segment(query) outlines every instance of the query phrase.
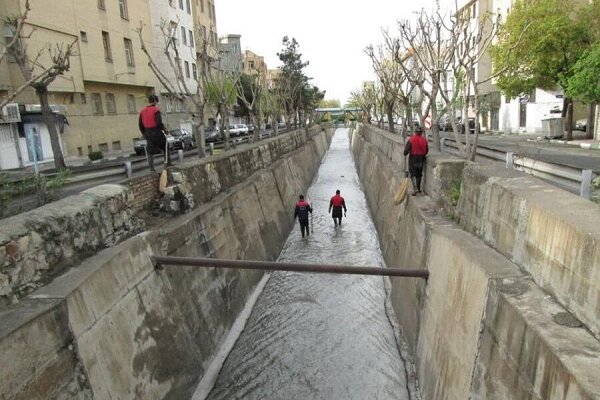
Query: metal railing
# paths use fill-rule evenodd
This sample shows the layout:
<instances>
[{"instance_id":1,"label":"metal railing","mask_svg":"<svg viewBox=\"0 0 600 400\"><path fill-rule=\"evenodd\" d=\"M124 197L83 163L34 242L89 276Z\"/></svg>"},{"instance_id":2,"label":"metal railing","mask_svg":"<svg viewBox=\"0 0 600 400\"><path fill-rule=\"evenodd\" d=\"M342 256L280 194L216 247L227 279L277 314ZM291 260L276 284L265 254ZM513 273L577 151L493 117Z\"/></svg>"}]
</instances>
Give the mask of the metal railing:
<instances>
[{"instance_id":1,"label":"metal railing","mask_svg":"<svg viewBox=\"0 0 600 400\"><path fill-rule=\"evenodd\" d=\"M366 267L342 265L318 264L292 263L261 261L231 260L227 259L182 257L170 256L153 256L151 257L156 269L163 269L164 266L190 266L210 268L220 268L285 271L360 275L392 276L401 277L410 277L428 279L429 275L429 271L421 269L408 269L377 267Z\"/></svg>"},{"instance_id":2,"label":"metal railing","mask_svg":"<svg viewBox=\"0 0 600 400\"><path fill-rule=\"evenodd\" d=\"M598 176L599 171L594 171L590 169L585 169L539 160L533 158L520 155L514 152L507 152L489 147L479 144L477 148L477 157L504 163L507 169L513 169L528 173L541 179L590 200L592 193L592 180ZM450 154L459 155L459 149L454 138L441 138L442 151Z\"/></svg>"}]
</instances>

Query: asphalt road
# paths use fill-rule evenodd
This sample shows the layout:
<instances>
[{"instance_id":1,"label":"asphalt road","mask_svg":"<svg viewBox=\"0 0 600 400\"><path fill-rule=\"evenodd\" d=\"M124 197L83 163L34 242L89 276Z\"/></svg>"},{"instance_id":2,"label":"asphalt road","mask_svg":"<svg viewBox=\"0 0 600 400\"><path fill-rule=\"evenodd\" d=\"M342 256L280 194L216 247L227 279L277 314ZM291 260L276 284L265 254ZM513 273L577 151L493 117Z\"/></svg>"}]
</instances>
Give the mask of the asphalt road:
<instances>
[{"instance_id":1,"label":"asphalt road","mask_svg":"<svg viewBox=\"0 0 600 400\"><path fill-rule=\"evenodd\" d=\"M527 141L533 137L521 136L488 136L484 134L479 136L479 144L483 146L506 152L512 152L538 160L572 167L580 169L591 169L600 173L600 151L592 149L583 149L579 147L571 145L550 143L546 140L536 141ZM453 134L447 134L442 133L443 137L453 138Z\"/></svg>"}]
</instances>

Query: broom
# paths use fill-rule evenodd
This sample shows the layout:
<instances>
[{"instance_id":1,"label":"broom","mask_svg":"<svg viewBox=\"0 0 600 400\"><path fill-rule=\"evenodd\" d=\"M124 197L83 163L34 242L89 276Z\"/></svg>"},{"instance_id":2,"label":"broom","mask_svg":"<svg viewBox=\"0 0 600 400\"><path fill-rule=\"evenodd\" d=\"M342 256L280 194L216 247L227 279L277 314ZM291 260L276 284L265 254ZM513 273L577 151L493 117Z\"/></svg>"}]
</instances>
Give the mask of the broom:
<instances>
[{"instance_id":1,"label":"broom","mask_svg":"<svg viewBox=\"0 0 600 400\"><path fill-rule=\"evenodd\" d=\"M404 158L404 178L401 182L398 188L394 197L394 204L398 205L402 203L406 197L408 190L410 178L409 180L409 174L407 166L408 158L406 155Z\"/></svg>"}]
</instances>

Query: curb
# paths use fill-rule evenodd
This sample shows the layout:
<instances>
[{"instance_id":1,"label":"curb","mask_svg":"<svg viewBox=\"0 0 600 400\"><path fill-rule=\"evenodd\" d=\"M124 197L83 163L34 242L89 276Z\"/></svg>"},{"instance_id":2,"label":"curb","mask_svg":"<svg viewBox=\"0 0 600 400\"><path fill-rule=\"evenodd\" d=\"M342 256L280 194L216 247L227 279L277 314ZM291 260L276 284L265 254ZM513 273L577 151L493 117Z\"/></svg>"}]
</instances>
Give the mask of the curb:
<instances>
[{"instance_id":1,"label":"curb","mask_svg":"<svg viewBox=\"0 0 600 400\"><path fill-rule=\"evenodd\" d=\"M600 143L581 143L572 141L558 140L550 140L549 143L562 144L577 146L584 149L591 149L600 150Z\"/></svg>"}]
</instances>

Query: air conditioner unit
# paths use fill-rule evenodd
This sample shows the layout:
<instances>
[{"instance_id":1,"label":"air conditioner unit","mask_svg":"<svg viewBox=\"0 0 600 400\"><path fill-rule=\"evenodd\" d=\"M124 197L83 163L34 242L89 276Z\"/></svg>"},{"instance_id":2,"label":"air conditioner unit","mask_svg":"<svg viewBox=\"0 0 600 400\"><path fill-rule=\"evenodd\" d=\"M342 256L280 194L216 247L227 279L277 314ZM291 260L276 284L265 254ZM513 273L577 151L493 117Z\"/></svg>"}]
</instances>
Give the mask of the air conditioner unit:
<instances>
[{"instance_id":1,"label":"air conditioner unit","mask_svg":"<svg viewBox=\"0 0 600 400\"><path fill-rule=\"evenodd\" d=\"M20 114L19 109L19 105L16 103L12 103L5 105L2 109L2 117L5 122L12 123L21 122Z\"/></svg>"}]
</instances>

